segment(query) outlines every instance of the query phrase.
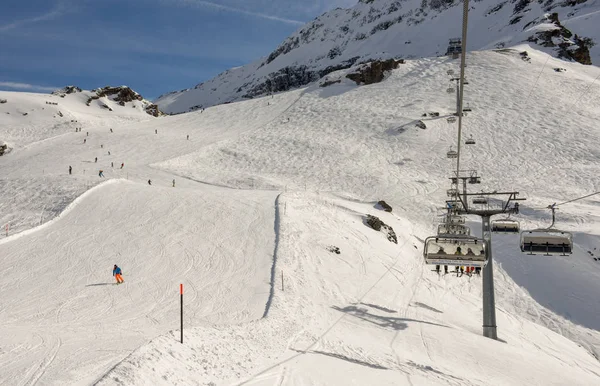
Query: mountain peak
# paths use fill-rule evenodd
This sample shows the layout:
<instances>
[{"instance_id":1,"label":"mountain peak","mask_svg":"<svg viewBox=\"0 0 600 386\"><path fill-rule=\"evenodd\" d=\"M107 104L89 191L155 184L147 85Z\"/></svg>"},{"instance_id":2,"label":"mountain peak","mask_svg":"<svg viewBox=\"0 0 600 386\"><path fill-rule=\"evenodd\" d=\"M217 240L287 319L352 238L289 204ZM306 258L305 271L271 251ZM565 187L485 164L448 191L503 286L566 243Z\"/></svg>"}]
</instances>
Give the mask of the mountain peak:
<instances>
[{"instance_id":1,"label":"mountain peak","mask_svg":"<svg viewBox=\"0 0 600 386\"><path fill-rule=\"evenodd\" d=\"M177 113L192 111L199 106L204 107L241 100L300 87L318 80L332 72L375 60L406 59L441 56L446 55L449 37L460 36L462 28L462 9L460 0L361 0L351 9L338 8L323 14L305 25L288 37L267 56L240 68L229 70L193 88L163 95L155 101L164 112ZM588 64L600 59L600 50L592 48L600 37L598 32L591 36L596 20L600 22L600 5L582 0L565 1L559 0L548 0L542 3L530 0L478 0L470 3L468 51L509 47L527 42L538 45L541 49L563 59ZM568 24L568 29L558 21Z\"/></svg>"}]
</instances>

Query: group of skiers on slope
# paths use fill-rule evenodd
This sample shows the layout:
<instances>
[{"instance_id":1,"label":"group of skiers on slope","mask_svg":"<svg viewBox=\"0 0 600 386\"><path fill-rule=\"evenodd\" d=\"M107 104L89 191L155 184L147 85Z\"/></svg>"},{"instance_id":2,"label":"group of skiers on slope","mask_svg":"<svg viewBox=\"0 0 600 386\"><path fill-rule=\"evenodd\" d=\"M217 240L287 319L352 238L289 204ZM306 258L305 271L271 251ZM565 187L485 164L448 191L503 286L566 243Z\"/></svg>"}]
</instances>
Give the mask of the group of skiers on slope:
<instances>
[{"instance_id":1,"label":"group of skiers on slope","mask_svg":"<svg viewBox=\"0 0 600 386\"><path fill-rule=\"evenodd\" d=\"M105 178L105 176L102 169L100 169L98 175L100 177ZM69 166L68 171L70 176L71 174L72 176L72 166ZM149 185L153 185L151 179L147 181ZM175 187L175 181L173 178L172 183L172 187ZM121 163L120 169L124 169L124 163ZM99 162L98 161L98 157L95 157L94 162L95 163ZM76 128L76 132L81 132L81 128ZM113 129L111 127L109 132L113 133ZM186 136L186 140L189 140L189 134ZM111 162L111 167L114 167L114 162ZM89 136L89 132L86 132L86 136ZM108 151L108 155L111 155L110 151ZM84 144L86 143L86 139L84 139ZM155 134L157 134L157 130L155 130ZM101 145L101 148L103 148L103 145Z\"/></svg>"}]
</instances>

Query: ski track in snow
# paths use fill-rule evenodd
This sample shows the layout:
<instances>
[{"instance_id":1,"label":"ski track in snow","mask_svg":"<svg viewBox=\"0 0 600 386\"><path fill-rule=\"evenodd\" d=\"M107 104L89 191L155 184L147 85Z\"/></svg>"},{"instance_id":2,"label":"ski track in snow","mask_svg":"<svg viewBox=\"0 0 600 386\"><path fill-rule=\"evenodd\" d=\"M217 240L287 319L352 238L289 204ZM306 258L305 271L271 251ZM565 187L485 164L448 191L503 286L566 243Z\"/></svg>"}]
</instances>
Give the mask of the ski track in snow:
<instances>
[{"instance_id":1,"label":"ski track in snow","mask_svg":"<svg viewBox=\"0 0 600 386\"><path fill-rule=\"evenodd\" d=\"M576 251L569 259L523 256L514 236L493 236L499 342L481 337L481 278L474 276L438 275L421 262L422 240L434 231L435 210L445 198L449 165L444 156L456 133L445 118L452 110L452 97L443 92L447 69L457 67L454 61L438 58L408 61L379 84L357 88L342 84L323 89L315 87L152 121L143 116L92 115L67 96L60 107L84 126L83 133L70 133L70 126L48 126L47 120L32 121L24 137L7 130L16 148L0 164L1 219L11 223L10 236L0 239L0 325L0 383L35 384L245 384L249 385L356 384L433 384L453 385L512 384L595 384L600 377L600 363L591 355L600 353L598 287L600 267L588 254L600 245L597 199L592 198L560 208L559 225L575 233ZM475 148L464 148L464 167L477 167L483 177L482 190L509 185L528 197L520 217L524 228L546 225L549 213L533 209L598 190L597 111L592 99L583 99L575 112L562 101L577 99L595 77L599 69L559 61L529 49L532 64L523 62L516 53L476 52L468 55L469 96L474 111L465 118L465 132L478 140ZM396 230L398 245L363 224L366 214L375 214ZM178 344L178 283L185 284L186 345ZM36 110L48 96L0 92ZM426 118L427 130L413 128L411 123L426 111L440 111L440 118ZM115 286L109 271L115 262L124 269L125 285ZM391 214L373 208L383 198L395 208ZM109 180L101 184L96 171L102 167ZM569 69L560 75L551 70L554 65ZM331 244L340 248L340 255L326 251ZM74 175L66 175L67 165L73 165ZM534 79L547 61L534 89ZM516 87L504 88L508 78ZM567 114L571 126L562 125Z\"/></svg>"}]
</instances>

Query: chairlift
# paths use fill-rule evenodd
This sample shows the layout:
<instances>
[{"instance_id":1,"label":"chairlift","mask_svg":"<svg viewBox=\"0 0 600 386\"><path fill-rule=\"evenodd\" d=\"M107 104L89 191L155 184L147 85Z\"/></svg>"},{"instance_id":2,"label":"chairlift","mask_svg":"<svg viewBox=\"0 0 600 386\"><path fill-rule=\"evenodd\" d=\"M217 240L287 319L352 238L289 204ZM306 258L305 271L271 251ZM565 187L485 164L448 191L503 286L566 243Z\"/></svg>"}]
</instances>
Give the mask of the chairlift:
<instances>
[{"instance_id":1,"label":"chairlift","mask_svg":"<svg viewBox=\"0 0 600 386\"><path fill-rule=\"evenodd\" d=\"M455 116L451 116L447 118L447 122L450 123L455 123L457 119Z\"/></svg>"},{"instance_id":2,"label":"chairlift","mask_svg":"<svg viewBox=\"0 0 600 386\"><path fill-rule=\"evenodd\" d=\"M466 145L471 145L475 144L475 140L471 137L473 136L471 134L470 136L465 142Z\"/></svg>"},{"instance_id":3,"label":"chairlift","mask_svg":"<svg viewBox=\"0 0 600 386\"><path fill-rule=\"evenodd\" d=\"M456 215L450 215L443 218L442 221L443 224L465 224L466 220L465 217Z\"/></svg>"},{"instance_id":4,"label":"chairlift","mask_svg":"<svg viewBox=\"0 0 600 386\"><path fill-rule=\"evenodd\" d=\"M453 75L454 74L454 70L450 69L448 70L447 71L448 76L449 75Z\"/></svg>"},{"instance_id":5,"label":"chairlift","mask_svg":"<svg viewBox=\"0 0 600 386\"><path fill-rule=\"evenodd\" d=\"M455 89L452 87L448 87L446 91L447 93L451 94L455 92Z\"/></svg>"},{"instance_id":6,"label":"chairlift","mask_svg":"<svg viewBox=\"0 0 600 386\"><path fill-rule=\"evenodd\" d=\"M511 234L515 234L520 232L520 226L518 221L507 218L505 219L493 220L491 223L491 231L494 233Z\"/></svg>"},{"instance_id":7,"label":"chairlift","mask_svg":"<svg viewBox=\"0 0 600 386\"><path fill-rule=\"evenodd\" d=\"M439 235L426 238L423 255L424 253L425 264L438 265L462 265L478 267L483 267L487 264L488 256L484 240L468 235Z\"/></svg>"},{"instance_id":8,"label":"chairlift","mask_svg":"<svg viewBox=\"0 0 600 386\"><path fill-rule=\"evenodd\" d=\"M478 196L478 197L473 198L472 203L474 204L483 205L487 205L488 201L486 197L482 196Z\"/></svg>"},{"instance_id":9,"label":"chairlift","mask_svg":"<svg viewBox=\"0 0 600 386\"><path fill-rule=\"evenodd\" d=\"M471 176L473 177L469 177L468 182L468 183L473 184L477 184L481 183L481 178L476 176Z\"/></svg>"},{"instance_id":10,"label":"chairlift","mask_svg":"<svg viewBox=\"0 0 600 386\"><path fill-rule=\"evenodd\" d=\"M547 256L552 255L559 255L566 256L572 253L573 242L571 233L553 229L536 229L538 230L523 231L521 234L521 252L527 252L531 255L542 253Z\"/></svg>"},{"instance_id":11,"label":"chairlift","mask_svg":"<svg viewBox=\"0 0 600 386\"><path fill-rule=\"evenodd\" d=\"M438 235L463 235L470 236L470 229L468 226L460 224L448 224L444 223L438 225L438 232L437 230Z\"/></svg>"},{"instance_id":12,"label":"chairlift","mask_svg":"<svg viewBox=\"0 0 600 386\"><path fill-rule=\"evenodd\" d=\"M463 112L470 112L473 110L470 108L470 104L469 106L468 102L466 107L463 107Z\"/></svg>"},{"instance_id":13,"label":"chairlift","mask_svg":"<svg viewBox=\"0 0 600 386\"><path fill-rule=\"evenodd\" d=\"M450 197L454 197L458 195L459 194L458 189L454 188L452 188L447 190L447 195Z\"/></svg>"},{"instance_id":14,"label":"chairlift","mask_svg":"<svg viewBox=\"0 0 600 386\"><path fill-rule=\"evenodd\" d=\"M447 153L447 158L458 158L458 154L457 151L452 150L452 148L450 148L450 149Z\"/></svg>"},{"instance_id":15,"label":"chairlift","mask_svg":"<svg viewBox=\"0 0 600 386\"><path fill-rule=\"evenodd\" d=\"M552 210L552 223L549 228L524 231L521 234L521 252L527 252L531 255L542 253L547 256L552 255L560 255L565 256L572 254L573 242L573 237L571 233L563 231L553 228L555 221L555 217L556 203L547 208Z\"/></svg>"}]
</instances>

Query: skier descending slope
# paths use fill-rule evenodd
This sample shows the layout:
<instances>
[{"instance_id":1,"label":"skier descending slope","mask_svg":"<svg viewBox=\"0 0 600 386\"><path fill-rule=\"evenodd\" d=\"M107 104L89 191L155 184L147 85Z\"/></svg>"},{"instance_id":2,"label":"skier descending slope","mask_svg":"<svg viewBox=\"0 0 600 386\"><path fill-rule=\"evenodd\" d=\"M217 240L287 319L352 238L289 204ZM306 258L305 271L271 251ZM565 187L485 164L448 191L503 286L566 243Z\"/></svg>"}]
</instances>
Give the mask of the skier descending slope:
<instances>
[{"instance_id":1,"label":"skier descending slope","mask_svg":"<svg viewBox=\"0 0 600 386\"><path fill-rule=\"evenodd\" d=\"M121 275L122 273L122 271L120 267L118 267L115 263L113 270L113 275L116 279L117 283L115 284L120 284L124 282L124 281Z\"/></svg>"}]
</instances>

